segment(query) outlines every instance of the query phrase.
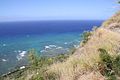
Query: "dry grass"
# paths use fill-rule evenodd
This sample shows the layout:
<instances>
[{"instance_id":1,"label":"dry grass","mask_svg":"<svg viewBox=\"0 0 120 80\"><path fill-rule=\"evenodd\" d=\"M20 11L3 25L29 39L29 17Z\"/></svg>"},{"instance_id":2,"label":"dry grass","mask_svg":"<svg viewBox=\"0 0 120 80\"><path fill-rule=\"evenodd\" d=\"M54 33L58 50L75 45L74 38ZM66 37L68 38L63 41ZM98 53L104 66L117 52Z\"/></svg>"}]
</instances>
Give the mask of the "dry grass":
<instances>
[{"instance_id":1,"label":"dry grass","mask_svg":"<svg viewBox=\"0 0 120 80\"><path fill-rule=\"evenodd\" d=\"M70 57L66 62L53 64L53 65L48 68L49 69L47 73L49 75L51 73L56 73L58 75L56 79L57 80L87 80L85 79L94 80L104 80L104 77L101 75L100 74L97 70L97 63L100 61L98 49L101 48L102 48L106 49L109 53L110 55L114 55L118 52L120 45L117 43L120 43L120 34L116 32L113 32L107 29L101 28L100 27L97 31L93 32L93 36L91 36L91 39L87 42L88 43L83 46L85 47L80 48L76 51L74 55L70 56ZM95 72L94 74L92 73Z\"/></svg>"},{"instance_id":2,"label":"dry grass","mask_svg":"<svg viewBox=\"0 0 120 80\"><path fill-rule=\"evenodd\" d=\"M120 23L120 12L119 10L116 14L106 21L102 24L103 27L107 27L111 24L116 23Z\"/></svg>"}]
</instances>

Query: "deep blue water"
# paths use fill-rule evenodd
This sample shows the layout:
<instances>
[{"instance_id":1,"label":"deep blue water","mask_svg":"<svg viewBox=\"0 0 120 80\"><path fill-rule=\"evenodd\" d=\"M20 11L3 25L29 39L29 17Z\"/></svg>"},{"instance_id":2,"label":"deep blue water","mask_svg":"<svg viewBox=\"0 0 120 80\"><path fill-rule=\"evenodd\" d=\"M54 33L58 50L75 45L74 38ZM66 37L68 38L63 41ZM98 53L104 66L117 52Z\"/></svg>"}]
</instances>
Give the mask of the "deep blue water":
<instances>
[{"instance_id":1,"label":"deep blue water","mask_svg":"<svg viewBox=\"0 0 120 80\"><path fill-rule=\"evenodd\" d=\"M6 22L0 23L0 74L7 72L17 66L21 66L27 63L26 59L27 51L32 48L34 48L38 51L39 55L49 56L53 56L59 54L69 52L69 49L75 47L80 44L81 38L81 34L85 31L90 30L94 27L92 26L100 26L103 21L93 20L89 20L81 21L77 20L72 21L73 20L69 21L38 21L20 22Z\"/></svg>"}]
</instances>

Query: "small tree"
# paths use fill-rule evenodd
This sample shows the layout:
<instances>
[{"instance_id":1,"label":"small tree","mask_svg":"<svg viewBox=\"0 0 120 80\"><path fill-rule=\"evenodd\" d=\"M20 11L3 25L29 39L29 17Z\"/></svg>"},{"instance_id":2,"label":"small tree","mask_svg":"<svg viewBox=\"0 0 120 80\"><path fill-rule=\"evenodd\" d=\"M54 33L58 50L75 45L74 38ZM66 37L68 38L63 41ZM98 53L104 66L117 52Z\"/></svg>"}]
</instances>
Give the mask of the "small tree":
<instances>
[{"instance_id":1,"label":"small tree","mask_svg":"<svg viewBox=\"0 0 120 80\"><path fill-rule=\"evenodd\" d=\"M32 49L28 51L28 57L29 61L32 66L38 66L39 60L38 56L36 55L37 51L36 53L35 49Z\"/></svg>"},{"instance_id":2,"label":"small tree","mask_svg":"<svg viewBox=\"0 0 120 80\"><path fill-rule=\"evenodd\" d=\"M82 36L83 40L82 42L84 46L85 42L86 44L87 42L90 38L90 36L93 34L89 31L85 31L87 32L84 32Z\"/></svg>"}]
</instances>

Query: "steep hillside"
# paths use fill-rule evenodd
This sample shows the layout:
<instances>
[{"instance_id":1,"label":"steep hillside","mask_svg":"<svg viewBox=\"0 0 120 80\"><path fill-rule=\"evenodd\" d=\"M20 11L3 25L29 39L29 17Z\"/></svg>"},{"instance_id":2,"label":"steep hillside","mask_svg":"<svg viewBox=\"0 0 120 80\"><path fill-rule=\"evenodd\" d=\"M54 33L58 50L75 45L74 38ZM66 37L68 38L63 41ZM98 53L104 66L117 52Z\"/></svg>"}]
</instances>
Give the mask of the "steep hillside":
<instances>
[{"instance_id":1,"label":"steep hillside","mask_svg":"<svg viewBox=\"0 0 120 80\"><path fill-rule=\"evenodd\" d=\"M100 72L99 68L99 64L101 61L99 49L101 48L107 51L109 55L113 57L119 55L120 51L120 12L119 12L116 14L111 18L103 23L103 25L99 28L92 32L92 36L90 36L90 38L87 43L82 46L76 50L76 52L71 56L69 58L66 62L54 64L49 68L48 73L49 74L54 73L58 76L56 76L56 80L103 80L108 79Z\"/></svg>"}]
</instances>

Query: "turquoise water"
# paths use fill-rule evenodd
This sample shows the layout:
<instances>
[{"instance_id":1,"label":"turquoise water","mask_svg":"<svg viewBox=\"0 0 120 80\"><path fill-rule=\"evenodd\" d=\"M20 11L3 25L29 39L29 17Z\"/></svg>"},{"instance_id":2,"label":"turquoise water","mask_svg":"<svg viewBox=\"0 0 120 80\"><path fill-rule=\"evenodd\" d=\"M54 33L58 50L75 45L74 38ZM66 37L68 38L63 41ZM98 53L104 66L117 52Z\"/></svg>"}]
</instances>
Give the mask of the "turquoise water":
<instances>
[{"instance_id":1,"label":"turquoise water","mask_svg":"<svg viewBox=\"0 0 120 80\"><path fill-rule=\"evenodd\" d=\"M73 33L59 34L53 34L37 35L28 35L20 36L22 35L14 36L7 37L9 36L7 36L3 38L0 38L0 50L1 48L0 53L1 53L0 56L0 70L4 70L6 66L6 71L9 70L11 70L15 65L15 67L19 65L20 66L24 65L28 62L25 61L26 57L26 51L28 51L28 50L33 48L37 50L39 54L39 55L50 56L54 56L62 53L62 54L70 51L69 50L69 49L77 46L78 44L79 46L80 40L80 33L75 33L71 32Z\"/></svg>"},{"instance_id":2,"label":"turquoise water","mask_svg":"<svg viewBox=\"0 0 120 80\"><path fill-rule=\"evenodd\" d=\"M33 48L37 50L40 56L54 56L59 54L68 53L71 48L79 46L81 39L81 35L84 31L89 30L91 30L93 26L101 26L99 25L103 22L101 21L49 21L43 22L26 22L8 23L0 23L0 74L6 73L6 72L10 71L16 67L19 67L27 64L27 59L26 61L27 56L27 52L28 50Z\"/></svg>"}]
</instances>

